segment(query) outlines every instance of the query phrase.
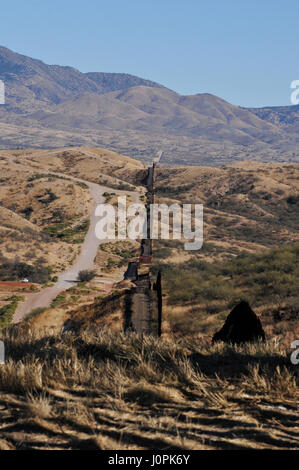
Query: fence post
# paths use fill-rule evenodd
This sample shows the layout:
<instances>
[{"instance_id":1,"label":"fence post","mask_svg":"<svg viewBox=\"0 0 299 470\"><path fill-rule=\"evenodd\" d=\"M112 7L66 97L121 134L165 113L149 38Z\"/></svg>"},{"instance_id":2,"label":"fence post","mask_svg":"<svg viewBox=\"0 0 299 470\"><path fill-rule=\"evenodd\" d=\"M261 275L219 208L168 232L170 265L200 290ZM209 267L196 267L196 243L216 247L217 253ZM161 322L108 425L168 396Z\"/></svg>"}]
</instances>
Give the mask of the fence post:
<instances>
[{"instance_id":1,"label":"fence post","mask_svg":"<svg viewBox=\"0 0 299 470\"><path fill-rule=\"evenodd\" d=\"M0 364L4 364L5 362L5 346L3 341L0 341Z\"/></svg>"},{"instance_id":2,"label":"fence post","mask_svg":"<svg viewBox=\"0 0 299 470\"><path fill-rule=\"evenodd\" d=\"M159 271L157 277L157 279L155 285L155 289L157 293L158 305L158 336L160 337L162 333L162 294L161 271Z\"/></svg>"}]
</instances>

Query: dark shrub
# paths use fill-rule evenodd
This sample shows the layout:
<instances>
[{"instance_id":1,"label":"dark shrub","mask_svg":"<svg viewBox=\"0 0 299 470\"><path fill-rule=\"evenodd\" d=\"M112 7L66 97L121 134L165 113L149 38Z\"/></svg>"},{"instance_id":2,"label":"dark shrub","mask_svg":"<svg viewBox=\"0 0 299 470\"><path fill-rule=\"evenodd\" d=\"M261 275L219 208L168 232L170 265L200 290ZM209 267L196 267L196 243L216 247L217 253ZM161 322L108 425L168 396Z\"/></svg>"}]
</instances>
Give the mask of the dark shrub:
<instances>
[{"instance_id":1,"label":"dark shrub","mask_svg":"<svg viewBox=\"0 0 299 470\"><path fill-rule=\"evenodd\" d=\"M78 276L78 280L81 282L87 282L91 280L95 277L96 274L94 270L83 270L79 272Z\"/></svg>"}]
</instances>

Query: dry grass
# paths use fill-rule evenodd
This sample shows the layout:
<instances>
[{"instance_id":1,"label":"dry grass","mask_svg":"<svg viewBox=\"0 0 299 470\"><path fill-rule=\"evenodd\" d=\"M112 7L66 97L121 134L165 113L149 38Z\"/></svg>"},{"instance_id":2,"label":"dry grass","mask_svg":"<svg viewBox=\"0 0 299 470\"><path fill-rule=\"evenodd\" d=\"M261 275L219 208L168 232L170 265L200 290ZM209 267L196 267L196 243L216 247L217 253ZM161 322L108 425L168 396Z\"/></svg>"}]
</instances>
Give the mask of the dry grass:
<instances>
[{"instance_id":1,"label":"dry grass","mask_svg":"<svg viewBox=\"0 0 299 470\"><path fill-rule=\"evenodd\" d=\"M62 333L60 328L68 313L65 303L32 319L33 326L52 326L55 330L36 331L25 325L16 326L1 333L6 347L6 363L0 367L0 449L251 449L294 449L299 447L298 432L298 366L293 366L283 345L274 342L236 347L209 344L193 338L178 341L169 336L161 341L151 337L125 336L112 330L121 323L121 312L115 311L104 317L101 326L96 320L92 303L99 294L97 285L91 285L69 289L64 298L70 309L79 304L81 318L93 326L80 333L69 331ZM207 243L198 258L212 260L227 256L234 256L242 250L255 251L291 238L296 239L299 233L291 212L280 225L275 222L289 197L299 191L293 176L299 166L254 164L252 168L192 169L174 169L166 172L159 185L176 189L182 184L190 187L178 196L184 202L204 202L207 207L205 219ZM7 185L2 188L0 196L7 206L18 203L25 179L35 173L57 171L100 183L118 185L126 182L139 184L140 175L144 174L141 164L121 156L98 149L61 150L56 153L36 152L19 153L1 163L7 176ZM78 214L67 211L70 218L84 214L90 202L83 189L66 180L56 180L55 193L58 197L53 203L63 202L64 191L69 187L69 201L75 196L83 202ZM192 320L203 314L200 320L207 333L214 327L215 314L223 314L221 301L215 300L209 313L198 310L192 298ZM56 252L50 243L47 247L47 263L59 271L64 267L56 262L64 254L63 264L76 255L55 241ZM182 260L182 247L164 244L157 255L167 261ZM27 227L29 222L21 215L25 205L2 209L11 216L15 228ZM43 189L45 181L34 179L28 188L28 202ZM102 254L120 263L127 258L125 246L113 253L101 250ZM13 250L24 256L32 245L13 239ZM43 203L36 202L33 208L39 220L48 212ZM190 324L181 307L169 305L181 319L185 326ZM263 227L262 238L256 240L249 229L255 230ZM267 229L268 225L279 227L269 239ZM11 191L11 180L18 176L16 188ZM169 313L168 319L172 329L174 316ZM286 227L289 220L293 220L291 228ZM253 176L255 188L250 189ZM100 253L98 259L103 267Z\"/></svg>"},{"instance_id":2,"label":"dry grass","mask_svg":"<svg viewBox=\"0 0 299 470\"><path fill-rule=\"evenodd\" d=\"M163 202L171 204L175 202L186 203L200 203L204 205L204 241L203 248L197 253L186 253L191 257L195 254L202 259L214 261L234 256L242 252L254 253L293 241L298 240L298 203L296 198L299 191L299 164L278 163L268 164L247 161L215 168L203 167L158 168L156 182L156 202ZM162 256L168 263L182 255L183 247L167 243L171 251ZM165 242L156 244L156 252L159 246L165 248Z\"/></svg>"},{"instance_id":3,"label":"dry grass","mask_svg":"<svg viewBox=\"0 0 299 470\"><path fill-rule=\"evenodd\" d=\"M7 261L16 261L31 264L38 263L52 268L53 272L60 272L70 265L79 252L79 247L83 232L79 232L80 225L87 219L91 205L89 191L73 181L54 177L48 174L38 165L34 167L22 155L15 156L8 153L0 162L0 172L4 176L1 180L0 195L1 206L0 211L1 218L0 227L1 252L0 254L1 264ZM52 227L61 227L59 230L65 230L75 224L73 239L51 238L45 231Z\"/></svg>"},{"instance_id":4,"label":"dry grass","mask_svg":"<svg viewBox=\"0 0 299 470\"><path fill-rule=\"evenodd\" d=\"M27 394L27 411L29 416L34 417L45 418L49 418L51 415L52 407L50 401L50 399L45 395L41 394L35 395L32 392Z\"/></svg>"},{"instance_id":5,"label":"dry grass","mask_svg":"<svg viewBox=\"0 0 299 470\"><path fill-rule=\"evenodd\" d=\"M204 345L197 341L177 342L172 339L159 340L153 337L125 336L105 330L97 331L93 328L80 334L69 332L61 336L46 331L34 332L24 325L1 332L6 346L6 364L0 367L0 448L35 449L259 449L294 449L299 447L298 430L298 372L283 349L276 342L235 347L218 344L214 346Z\"/></svg>"},{"instance_id":6,"label":"dry grass","mask_svg":"<svg viewBox=\"0 0 299 470\"><path fill-rule=\"evenodd\" d=\"M51 266L54 272L59 273L72 264L79 252L80 245L84 239L87 228L86 224L92 205L91 196L87 186L81 183L71 180L70 176L117 188L124 186L127 191L136 189L130 182L134 183L138 173L143 177L143 164L132 159L107 150L86 148L79 151L63 149L58 149L54 151L41 151L26 150L18 152L1 151L0 162L1 181L0 190L0 238L1 246L0 259L2 264L5 259L11 261L16 259L20 261L34 263L43 257L45 265ZM64 177L55 176L55 171L65 175Z\"/></svg>"}]
</instances>

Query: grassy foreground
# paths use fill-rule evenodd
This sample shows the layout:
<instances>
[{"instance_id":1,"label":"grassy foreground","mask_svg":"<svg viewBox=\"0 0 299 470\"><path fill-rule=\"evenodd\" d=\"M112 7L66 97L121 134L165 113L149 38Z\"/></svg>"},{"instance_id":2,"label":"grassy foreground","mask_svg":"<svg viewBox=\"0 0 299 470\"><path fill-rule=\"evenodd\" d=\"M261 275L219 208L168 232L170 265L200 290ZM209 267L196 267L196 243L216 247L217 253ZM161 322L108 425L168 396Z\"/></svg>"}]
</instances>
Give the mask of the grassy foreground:
<instances>
[{"instance_id":1,"label":"grassy foreground","mask_svg":"<svg viewBox=\"0 0 299 470\"><path fill-rule=\"evenodd\" d=\"M142 338L132 334L128 336L91 329L80 334L69 332L55 336L48 331L35 332L26 325L2 330L1 337L6 347L6 363L0 366L0 449L218 449L292 449L299 448L298 382L298 366L292 365L288 354L275 342L235 347L218 344L213 346L189 341L175 341L171 338L159 340L152 337Z\"/></svg>"}]
</instances>

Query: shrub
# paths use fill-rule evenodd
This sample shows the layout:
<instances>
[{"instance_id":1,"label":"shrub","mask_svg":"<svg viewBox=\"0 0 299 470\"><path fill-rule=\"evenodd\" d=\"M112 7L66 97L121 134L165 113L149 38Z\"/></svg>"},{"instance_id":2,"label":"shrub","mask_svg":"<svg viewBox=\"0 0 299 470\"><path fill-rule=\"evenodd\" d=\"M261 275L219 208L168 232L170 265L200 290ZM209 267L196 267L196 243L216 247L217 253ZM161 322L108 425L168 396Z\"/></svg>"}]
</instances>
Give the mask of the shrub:
<instances>
[{"instance_id":1,"label":"shrub","mask_svg":"<svg viewBox=\"0 0 299 470\"><path fill-rule=\"evenodd\" d=\"M31 265L21 262L16 261L12 262L8 261L1 265L0 266L0 280L15 281L19 280L23 278L28 278L29 281L42 284L47 282L49 280L50 268L39 264Z\"/></svg>"},{"instance_id":2,"label":"shrub","mask_svg":"<svg viewBox=\"0 0 299 470\"><path fill-rule=\"evenodd\" d=\"M62 293L63 294L58 294L56 298L52 301L51 306L52 308L60 306L65 303L66 299L66 295Z\"/></svg>"},{"instance_id":3,"label":"shrub","mask_svg":"<svg viewBox=\"0 0 299 470\"><path fill-rule=\"evenodd\" d=\"M21 211L24 214L25 218L29 220L31 215L33 211L33 208L31 206L27 206L26 208Z\"/></svg>"},{"instance_id":4,"label":"shrub","mask_svg":"<svg viewBox=\"0 0 299 470\"><path fill-rule=\"evenodd\" d=\"M217 263L208 263L193 258L186 262L180 264L170 263L159 263L152 266L152 271L155 276L158 271L162 271L163 275L164 292L167 293L167 305L182 305L186 304L193 305L201 304L205 306L205 310L209 312L214 311L214 301L222 302L223 308L232 306L244 297L255 305L264 305L271 304L279 298L285 301L290 298L297 298L299 273L298 260L299 244L295 243L259 254L242 254L228 261Z\"/></svg>"},{"instance_id":5,"label":"shrub","mask_svg":"<svg viewBox=\"0 0 299 470\"><path fill-rule=\"evenodd\" d=\"M81 282L86 282L90 281L94 278L96 274L94 270L83 270L79 272L78 276L78 280Z\"/></svg>"},{"instance_id":6,"label":"shrub","mask_svg":"<svg viewBox=\"0 0 299 470\"><path fill-rule=\"evenodd\" d=\"M13 316L16 310L18 303L19 297L18 300L14 299L11 303L0 308L0 329L8 326L12 322Z\"/></svg>"}]
</instances>

